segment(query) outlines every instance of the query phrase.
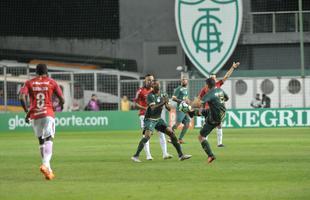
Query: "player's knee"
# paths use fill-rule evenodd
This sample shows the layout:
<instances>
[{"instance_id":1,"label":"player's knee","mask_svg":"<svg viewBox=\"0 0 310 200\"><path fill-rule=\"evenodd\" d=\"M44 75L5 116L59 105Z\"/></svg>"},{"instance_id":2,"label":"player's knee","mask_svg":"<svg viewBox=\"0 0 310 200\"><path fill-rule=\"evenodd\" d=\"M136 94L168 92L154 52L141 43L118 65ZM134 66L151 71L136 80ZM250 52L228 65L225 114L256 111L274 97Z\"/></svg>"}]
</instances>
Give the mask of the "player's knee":
<instances>
[{"instance_id":1,"label":"player's knee","mask_svg":"<svg viewBox=\"0 0 310 200\"><path fill-rule=\"evenodd\" d=\"M152 132L149 130L145 130L144 133L144 137L148 139L150 139Z\"/></svg>"},{"instance_id":2,"label":"player's knee","mask_svg":"<svg viewBox=\"0 0 310 200\"><path fill-rule=\"evenodd\" d=\"M52 136L48 136L47 138L38 137L39 144L42 145L47 141L53 141L53 137Z\"/></svg>"},{"instance_id":3,"label":"player's knee","mask_svg":"<svg viewBox=\"0 0 310 200\"><path fill-rule=\"evenodd\" d=\"M179 122L178 122L174 124L173 127L178 128L180 124Z\"/></svg>"},{"instance_id":4,"label":"player's knee","mask_svg":"<svg viewBox=\"0 0 310 200\"><path fill-rule=\"evenodd\" d=\"M188 122L184 124L184 127L188 129L190 124Z\"/></svg>"},{"instance_id":5,"label":"player's knee","mask_svg":"<svg viewBox=\"0 0 310 200\"><path fill-rule=\"evenodd\" d=\"M204 140L205 140L205 137L201 135L198 135L198 139L200 143Z\"/></svg>"},{"instance_id":6,"label":"player's knee","mask_svg":"<svg viewBox=\"0 0 310 200\"><path fill-rule=\"evenodd\" d=\"M45 138L45 141L53 141L53 137L52 136L48 136L50 137Z\"/></svg>"},{"instance_id":7,"label":"player's knee","mask_svg":"<svg viewBox=\"0 0 310 200\"><path fill-rule=\"evenodd\" d=\"M44 144L44 139L40 137L38 137L39 144L42 145Z\"/></svg>"},{"instance_id":8,"label":"player's knee","mask_svg":"<svg viewBox=\"0 0 310 200\"><path fill-rule=\"evenodd\" d=\"M165 133L171 137L173 134L174 136L174 131L169 127L167 127Z\"/></svg>"}]
</instances>

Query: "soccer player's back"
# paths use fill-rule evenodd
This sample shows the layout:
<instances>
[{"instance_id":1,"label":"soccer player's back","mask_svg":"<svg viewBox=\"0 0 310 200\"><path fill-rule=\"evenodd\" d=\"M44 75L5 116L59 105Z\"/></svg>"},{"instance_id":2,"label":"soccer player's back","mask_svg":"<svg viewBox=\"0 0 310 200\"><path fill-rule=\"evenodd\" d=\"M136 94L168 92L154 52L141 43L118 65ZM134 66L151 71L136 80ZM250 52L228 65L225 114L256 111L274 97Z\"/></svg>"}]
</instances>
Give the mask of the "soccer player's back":
<instances>
[{"instance_id":1,"label":"soccer player's back","mask_svg":"<svg viewBox=\"0 0 310 200\"><path fill-rule=\"evenodd\" d=\"M24 90L28 90L28 92L30 100L30 116L32 119L36 119L48 116L54 117L54 114L52 102L52 96L54 92L54 91L58 89L58 86L56 82L52 79L46 76L39 76L27 81L25 84L26 88L22 89ZM62 93L59 90L58 93Z\"/></svg>"},{"instance_id":2,"label":"soccer player's back","mask_svg":"<svg viewBox=\"0 0 310 200\"><path fill-rule=\"evenodd\" d=\"M208 103L210 112L211 116L212 114L212 119L220 123L222 122L225 116L226 109L225 105L225 101L229 100L228 99L228 97L224 91L220 88L214 88L210 90L209 91L202 99L202 101Z\"/></svg>"},{"instance_id":3,"label":"soccer player's back","mask_svg":"<svg viewBox=\"0 0 310 200\"><path fill-rule=\"evenodd\" d=\"M43 174L47 180L52 180L55 176L51 168L50 161L52 156L53 148L53 140L55 132L55 127L54 112L53 108L52 99L54 93L59 99L61 109L64 103L64 100L62 92L56 81L48 77L47 72L47 66L44 64L38 64L36 70L38 76L30 80L26 81L24 85L20 91L20 97L21 104L23 108L26 113L26 122L28 123L30 118L32 121L32 126L36 136L38 138L40 147L40 151L42 159L42 165L40 166L40 170ZM26 104L26 96L29 96L30 102L30 109Z\"/></svg>"}]
</instances>

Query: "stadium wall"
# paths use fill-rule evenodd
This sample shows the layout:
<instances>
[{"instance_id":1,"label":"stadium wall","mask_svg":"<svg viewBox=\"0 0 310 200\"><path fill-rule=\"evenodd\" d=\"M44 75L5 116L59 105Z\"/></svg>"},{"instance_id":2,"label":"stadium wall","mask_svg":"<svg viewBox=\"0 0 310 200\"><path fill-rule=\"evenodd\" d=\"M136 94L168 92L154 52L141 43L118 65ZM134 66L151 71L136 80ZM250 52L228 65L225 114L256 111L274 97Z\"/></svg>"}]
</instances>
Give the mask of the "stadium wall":
<instances>
[{"instance_id":1,"label":"stadium wall","mask_svg":"<svg viewBox=\"0 0 310 200\"><path fill-rule=\"evenodd\" d=\"M174 19L174 5L175 1L159 0L155 1L127 0L119 0L119 11L120 39L97 39L55 38L18 36L10 36L0 37L0 48L5 49L18 50L27 50L78 55L116 57L136 60L138 65L138 72L143 73L153 73L159 78L176 78L180 75L175 71L176 66L186 64L184 53L180 48L179 40L177 36ZM232 61L240 60L241 64L238 70L255 70L272 69L276 70L289 69L298 71L300 68L299 32L253 33L252 26L251 1L243 0L244 16L242 32L237 47L236 52L224 67L224 69L230 66ZM308 56L310 49L310 32L304 33L305 49L305 69L309 71L310 61ZM156 50L160 47L170 47L175 46L177 50L176 54L164 55L159 55Z\"/></svg>"},{"instance_id":2,"label":"stadium wall","mask_svg":"<svg viewBox=\"0 0 310 200\"><path fill-rule=\"evenodd\" d=\"M222 127L231 128L250 128L299 127L310 127L310 108L285 108L281 109L234 109L228 110ZM121 130L139 130L140 123L136 111L123 112L113 111L107 112L68 112L58 113L55 121L57 130L57 132L74 131L98 131ZM0 133L10 131L25 132L26 129L31 130L31 125L25 123L23 114L0 114ZM204 122L203 117L198 117L191 123L193 124L192 128L201 128ZM176 118L170 115L169 120L171 125ZM173 111L171 115L175 114Z\"/></svg>"}]
</instances>

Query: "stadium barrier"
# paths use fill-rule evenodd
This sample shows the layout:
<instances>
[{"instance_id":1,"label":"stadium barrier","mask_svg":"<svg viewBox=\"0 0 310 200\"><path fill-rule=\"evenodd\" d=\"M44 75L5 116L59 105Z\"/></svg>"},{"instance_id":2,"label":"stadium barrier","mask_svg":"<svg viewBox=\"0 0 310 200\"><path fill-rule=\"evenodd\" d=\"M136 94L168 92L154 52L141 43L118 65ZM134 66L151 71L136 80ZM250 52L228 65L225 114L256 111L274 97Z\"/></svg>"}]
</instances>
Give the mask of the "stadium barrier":
<instances>
[{"instance_id":1,"label":"stadium barrier","mask_svg":"<svg viewBox=\"0 0 310 200\"><path fill-rule=\"evenodd\" d=\"M56 113L55 123L57 132L68 131L90 131L123 130L139 130L140 124L138 116L136 111L122 112L115 111L95 112L88 112L62 112ZM0 132L7 131L24 131L27 129L31 130L31 124L26 124L24 119L25 115L20 113L13 113L11 114L0 114Z\"/></svg>"},{"instance_id":2,"label":"stadium barrier","mask_svg":"<svg viewBox=\"0 0 310 200\"><path fill-rule=\"evenodd\" d=\"M280 127L310 127L310 108L284 108L280 109L232 109L228 110L222 127L233 128L257 128ZM57 132L68 131L91 131L124 130L139 130L140 124L137 114L137 111L122 112L116 111L109 111L107 112L67 112L57 113L55 122L57 127ZM25 123L23 114L19 113L20 114L0 114L0 132L15 131L23 132L28 129L31 130L31 125ZM192 128L199 128L204 124L204 117L196 117L192 123ZM175 117L175 112L170 112L169 125L173 124Z\"/></svg>"}]
</instances>

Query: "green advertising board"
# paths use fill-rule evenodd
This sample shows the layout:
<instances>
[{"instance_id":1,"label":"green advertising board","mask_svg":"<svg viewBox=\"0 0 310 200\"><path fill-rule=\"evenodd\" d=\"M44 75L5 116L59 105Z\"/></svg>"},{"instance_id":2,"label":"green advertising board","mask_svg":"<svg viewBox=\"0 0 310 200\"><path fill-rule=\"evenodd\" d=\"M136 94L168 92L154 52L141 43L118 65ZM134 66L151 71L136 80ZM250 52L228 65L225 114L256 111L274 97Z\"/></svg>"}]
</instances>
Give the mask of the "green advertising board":
<instances>
[{"instance_id":1,"label":"green advertising board","mask_svg":"<svg viewBox=\"0 0 310 200\"><path fill-rule=\"evenodd\" d=\"M225 120L222 127L231 128L257 128L280 127L310 127L310 108L284 108L282 109L233 109L227 111ZM90 131L97 130L95 131L116 130L140 130L140 122L136 111L123 112L115 111L102 111L100 112L66 112L56 113L56 118L55 120L57 131ZM24 122L24 114L20 113L4 113L0 115L0 132L19 131L31 130L31 125ZM204 117L196 117L194 121L194 128L201 128L204 122Z\"/></svg>"},{"instance_id":2,"label":"green advertising board","mask_svg":"<svg viewBox=\"0 0 310 200\"><path fill-rule=\"evenodd\" d=\"M258 128L281 127L310 127L310 108L283 108L281 109L233 109L226 112L225 120L223 124L222 123L223 127L232 128ZM204 122L204 117L196 117L194 128L201 128Z\"/></svg>"},{"instance_id":3,"label":"green advertising board","mask_svg":"<svg viewBox=\"0 0 310 200\"><path fill-rule=\"evenodd\" d=\"M55 123L56 125L57 131L76 131L109 130L138 130L140 127L140 122L138 116L137 111L122 112L112 111L88 112L64 112L56 113ZM25 115L21 113L8 114L4 113L0 115L0 131L24 131L27 129L31 129L31 124L26 124L24 119Z\"/></svg>"}]
</instances>

